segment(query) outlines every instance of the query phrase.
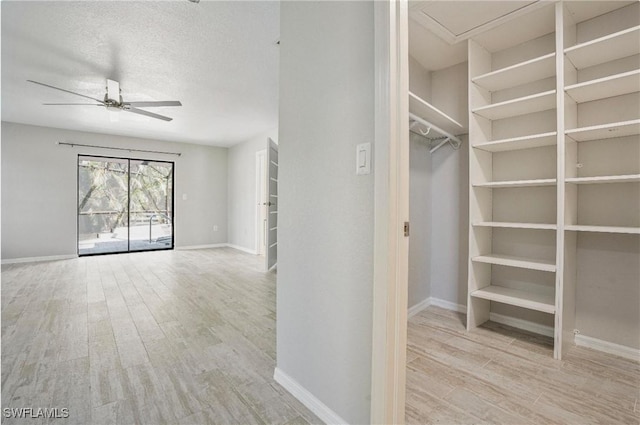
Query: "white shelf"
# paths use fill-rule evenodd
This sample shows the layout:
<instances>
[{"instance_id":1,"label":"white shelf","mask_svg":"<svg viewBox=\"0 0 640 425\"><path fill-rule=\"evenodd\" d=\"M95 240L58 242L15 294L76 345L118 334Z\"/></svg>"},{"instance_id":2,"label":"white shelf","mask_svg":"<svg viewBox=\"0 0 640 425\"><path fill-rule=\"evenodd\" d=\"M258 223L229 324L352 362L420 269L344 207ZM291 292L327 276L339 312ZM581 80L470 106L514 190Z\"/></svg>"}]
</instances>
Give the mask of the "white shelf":
<instances>
[{"instance_id":1,"label":"white shelf","mask_svg":"<svg viewBox=\"0 0 640 425\"><path fill-rule=\"evenodd\" d=\"M413 93L409 91L409 106L410 112L445 131L453 135L459 135L464 133L464 126L455 120L436 108L432 105Z\"/></svg>"},{"instance_id":2,"label":"white shelf","mask_svg":"<svg viewBox=\"0 0 640 425\"><path fill-rule=\"evenodd\" d=\"M543 271L552 272L556 272L556 266L554 261L550 261L544 260L523 258L496 254L490 254L488 255L482 255L471 258L473 262L478 262L499 265Z\"/></svg>"},{"instance_id":3,"label":"white shelf","mask_svg":"<svg viewBox=\"0 0 640 425\"><path fill-rule=\"evenodd\" d=\"M607 226L580 225L566 225L564 230L571 231L593 232L602 233L632 234L640 234L640 227Z\"/></svg>"},{"instance_id":4,"label":"white shelf","mask_svg":"<svg viewBox=\"0 0 640 425\"><path fill-rule=\"evenodd\" d=\"M577 69L581 69L611 61L626 57L640 53L640 26L636 26L631 28L567 48L564 52L566 56L573 64Z\"/></svg>"},{"instance_id":5,"label":"white shelf","mask_svg":"<svg viewBox=\"0 0 640 425\"><path fill-rule=\"evenodd\" d=\"M474 187L501 188L512 188L531 187L554 186L556 185L557 181L556 179L538 179L534 180L528 180L506 181L500 181L483 183L473 184Z\"/></svg>"},{"instance_id":6,"label":"white shelf","mask_svg":"<svg viewBox=\"0 0 640 425\"><path fill-rule=\"evenodd\" d=\"M565 134L575 141L587 141L621 137L636 135L640 135L640 119L630 121L611 123L566 130Z\"/></svg>"},{"instance_id":7,"label":"white shelf","mask_svg":"<svg viewBox=\"0 0 640 425\"><path fill-rule=\"evenodd\" d=\"M472 224L473 226L480 227L488 227L511 228L529 229L550 230L556 230L557 228L556 224L538 223L530 223L508 222L477 222Z\"/></svg>"},{"instance_id":8,"label":"white shelf","mask_svg":"<svg viewBox=\"0 0 640 425\"><path fill-rule=\"evenodd\" d=\"M632 93L640 91L640 69L631 71L581 83L565 87L566 93L578 103L588 102L590 101Z\"/></svg>"},{"instance_id":9,"label":"white shelf","mask_svg":"<svg viewBox=\"0 0 640 425\"><path fill-rule=\"evenodd\" d=\"M492 92L525 84L531 82L555 76L555 53L551 53L546 55L478 76L472 79L472 82Z\"/></svg>"},{"instance_id":10,"label":"white shelf","mask_svg":"<svg viewBox=\"0 0 640 425\"><path fill-rule=\"evenodd\" d=\"M548 110L556 107L556 90L548 91L506 101L493 104L473 109L472 112L478 115L491 120L496 120Z\"/></svg>"},{"instance_id":11,"label":"white shelf","mask_svg":"<svg viewBox=\"0 0 640 425\"><path fill-rule=\"evenodd\" d=\"M491 285L486 287L476 290L471 293L471 297L481 298L538 311L553 314L555 313L555 301L552 295L536 293L505 287Z\"/></svg>"},{"instance_id":12,"label":"white shelf","mask_svg":"<svg viewBox=\"0 0 640 425\"><path fill-rule=\"evenodd\" d=\"M548 146L556 145L557 141L557 132L551 132L525 136L492 141L474 145L473 147L482 150L490 152L497 152L517 150Z\"/></svg>"},{"instance_id":13,"label":"white shelf","mask_svg":"<svg viewBox=\"0 0 640 425\"><path fill-rule=\"evenodd\" d=\"M640 174L636 174L632 175L627 175L605 176L588 177L570 178L566 178L565 182L569 183L578 184L593 184L616 183L627 183L640 182Z\"/></svg>"}]
</instances>

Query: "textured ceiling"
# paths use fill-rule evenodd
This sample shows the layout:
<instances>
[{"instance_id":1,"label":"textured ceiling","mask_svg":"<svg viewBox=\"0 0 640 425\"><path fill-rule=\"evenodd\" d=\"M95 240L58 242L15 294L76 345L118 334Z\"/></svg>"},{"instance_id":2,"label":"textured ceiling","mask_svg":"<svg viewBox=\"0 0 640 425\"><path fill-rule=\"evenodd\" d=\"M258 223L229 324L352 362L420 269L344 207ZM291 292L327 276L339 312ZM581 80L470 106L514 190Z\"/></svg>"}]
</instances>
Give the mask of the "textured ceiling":
<instances>
[{"instance_id":1,"label":"textured ceiling","mask_svg":"<svg viewBox=\"0 0 640 425\"><path fill-rule=\"evenodd\" d=\"M278 69L279 3L270 1L238 2L203 1L198 4L182 1L105 2L101 1L62 2L1 2L2 120L67 129L222 146L230 146L277 126L278 112ZM43 106L42 102L84 102L82 98L28 83L27 78L103 99L107 77L119 81L124 101L165 100L180 100L184 106L147 109L174 118L170 123L125 112L117 112L117 122L112 122L109 112L103 108L87 106Z\"/></svg>"}]
</instances>

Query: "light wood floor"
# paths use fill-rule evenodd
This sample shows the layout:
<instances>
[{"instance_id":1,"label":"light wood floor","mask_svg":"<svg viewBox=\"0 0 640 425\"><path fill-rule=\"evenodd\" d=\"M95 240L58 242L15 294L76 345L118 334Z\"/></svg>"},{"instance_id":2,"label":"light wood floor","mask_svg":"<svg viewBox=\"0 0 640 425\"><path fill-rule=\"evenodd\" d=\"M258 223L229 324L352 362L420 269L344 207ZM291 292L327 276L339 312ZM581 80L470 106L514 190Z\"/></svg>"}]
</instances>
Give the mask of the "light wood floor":
<instances>
[{"instance_id":1,"label":"light wood floor","mask_svg":"<svg viewBox=\"0 0 640 425\"><path fill-rule=\"evenodd\" d=\"M275 275L263 272L259 258L230 249L158 252L83 258L74 260L2 266L2 407L68 407L70 415L64 424L304 424L321 422L272 379L275 362ZM514 424L571 423L640 424L640 367L637 363L585 349L574 348L561 363L551 359L551 341L495 325L466 334L463 315L432 307L410 320L407 374L407 424L456 424L477 423ZM59 423L63 421L4 419L2 423Z\"/></svg>"},{"instance_id":2,"label":"light wood floor","mask_svg":"<svg viewBox=\"0 0 640 425\"><path fill-rule=\"evenodd\" d=\"M408 333L406 418L407 424L575 424L640 424L640 363L583 348L573 347L561 362L552 359L552 338L541 337L491 323L470 333L465 332L465 315L431 306L410 320Z\"/></svg>"},{"instance_id":3,"label":"light wood floor","mask_svg":"<svg viewBox=\"0 0 640 425\"><path fill-rule=\"evenodd\" d=\"M70 418L50 421L59 424L289 424L321 423L318 419L272 379L275 363L275 275L263 272L260 258L229 249L172 251L91 257L62 261L2 266L2 407L68 408ZM41 420L16 420L3 418L3 423L49 423Z\"/></svg>"}]
</instances>

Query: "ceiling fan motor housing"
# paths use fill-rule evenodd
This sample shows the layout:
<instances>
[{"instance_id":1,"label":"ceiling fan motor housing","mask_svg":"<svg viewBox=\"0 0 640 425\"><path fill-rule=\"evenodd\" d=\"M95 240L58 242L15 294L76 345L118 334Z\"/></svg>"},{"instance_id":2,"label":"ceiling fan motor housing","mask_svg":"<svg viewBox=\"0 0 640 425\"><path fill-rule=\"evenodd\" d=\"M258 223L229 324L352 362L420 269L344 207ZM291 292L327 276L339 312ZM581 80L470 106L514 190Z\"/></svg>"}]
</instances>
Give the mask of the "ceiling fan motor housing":
<instances>
[{"instance_id":1,"label":"ceiling fan motor housing","mask_svg":"<svg viewBox=\"0 0 640 425\"><path fill-rule=\"evenodd\" d=\"M107 78L107 84L105 98L105 103L110 106L121 106L123 101L120 92L119 82Z\"/></svg>"}]
</instances>

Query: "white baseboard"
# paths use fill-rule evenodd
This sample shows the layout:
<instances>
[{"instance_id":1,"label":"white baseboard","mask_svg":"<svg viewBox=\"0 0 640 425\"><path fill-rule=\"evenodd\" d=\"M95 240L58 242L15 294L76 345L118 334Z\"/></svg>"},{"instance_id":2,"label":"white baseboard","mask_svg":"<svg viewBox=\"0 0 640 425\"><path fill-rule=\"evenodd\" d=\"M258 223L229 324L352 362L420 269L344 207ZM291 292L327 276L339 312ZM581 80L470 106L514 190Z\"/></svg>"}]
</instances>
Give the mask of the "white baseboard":
<instances>
[{"instance_id":1,"label":"white baseboard","mask_svg":"<svg viewBox=\"0 0 640 425\"><path fill-rule=\"evenodd\" d=\"M431 305L446 309L448 310L455 311L466 314L467 308L465 305L459 304L445 300L431 297Z\"/></svg>"},{"instance_id":2,"label":"white baseboard","mask_svg":"<svg viewBox=\"0 0 640 425\"><path fill-rule=\"evenodd\" d=\"M548 326L525 320L502 315L495 313L490 313L490 319L491 321L509 326L519 329L538 334L550 337L554 337L554 331L553 327Z\"/></svg>"},{"instance_id":3,"label":"white baseboard","mask_svg":"<svg viewBox=\"0 0 640 425\"><path fill-rule=\"evenodd\" d=\"M443 308L449 310L461 312L466 314L466 306L454 303L444 300L432 297L428 297L408 309L408 319L418 314L425 309L430 306L435 306Z\"/></svg>"},{"instance_id":4,"label":"white baseboard","mask_svg":"<svg viewBox=\"0 0 640 425\"><path fill-rule=\"evenodd\" d=\"M277 382L324 422L328 425L339 425L346 424L348 423L344 420L332 410L296 381L280 369L276 367L274 371L274 380Z\"/></svg>"},{"instance_id":5,"label":"white baseboard","mask_svg":"<svg viewBox=\"0 0 640 425\"><path fill-rule=\"evenodd\" d=\"M1 260L1 264L29 263L32 262L55 261L73 259L78 258L77 253L72 255L58 255L52 256L34 257L30 257L11 259L5 259Z\"/></svg>"},{"instance_id":6,"label":"white baseboard","mask_svg":"<svg viewBox=\"0 0 640 425\"><path fill-rule=\"evenodd\" d=\"M219 244L215 244L197 245L183 246L175 247L176 250L192 250L203 249L220 248L229 246L225 243L221 243Z\"/></svg>"},{"instance_id":7,"label":"white baseboard","mask_svg":"<svg viewBox=\"0 0 640 425\"><path fill-rule=\"evenodd\" d=\"M576 334L575 337L575 342L576 346L584 347L615 355L632 360L640 361L640 350L630 347L617 344L580 334Z\"/></svg>"},{"instance_id":8,"label":"white baseboard","mask_svg":"<svg viewBox=\"0 0 640 425\"><path fill-rule=\"evenodd\" d=\"M74 254L70 255L57 255L53 256L31 257L8 259L2 259L0 264L28 263L32 262L55 261L78 258L78 254ZM174 250L192 250L205 249L229 247L251 254L257 255L257 251L231 244L223 243L217 244L194 245L184 246L176 246Z\"/></svg>"},{"instance_id":9,"label":"white baseboard","mask_svg":"<svg viewBox=\"0 0 640 425\"><path fill-rule=\"evenodd\" d=\"M431 297L429 297L419 302L413 306L408 309L408 313L407 314L408 318L410 318L414 316L431 305Z\"/></svg>"},{"instance_id":10,"label":"white baseboard","mask_svg":"<svg viewBox=\"0 0 640 425\"><path fill-rule=\"evenodd\" d=\"M232 244L228 244L227 242L226 246L231 248L245 252L253 255L257 255L258 254L256 250L249 249L244 247Z\"/></svg>"}]
</instances>

